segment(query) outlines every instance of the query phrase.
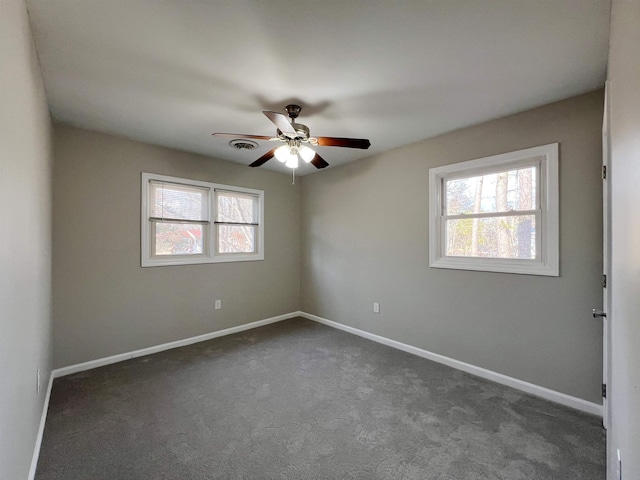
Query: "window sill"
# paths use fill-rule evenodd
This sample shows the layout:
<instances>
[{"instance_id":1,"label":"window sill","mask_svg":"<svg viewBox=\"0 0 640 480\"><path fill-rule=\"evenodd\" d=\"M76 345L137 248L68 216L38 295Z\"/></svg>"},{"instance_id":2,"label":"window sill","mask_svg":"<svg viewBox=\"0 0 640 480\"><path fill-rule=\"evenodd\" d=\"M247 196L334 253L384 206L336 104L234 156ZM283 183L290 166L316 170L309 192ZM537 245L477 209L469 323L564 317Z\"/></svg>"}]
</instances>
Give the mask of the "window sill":
<instances>
[{"instance_id":1,"label":"window sill","mask_svg":"<svg viewBox=\"0 0 640 480\"><path fill-rule=\"evenodd\" d=\"M431 261L430 267L435 268L465 270L527 275L548 276L559 276L559 269L558 265L548 265L540 262L529 260L516 260L458 257L444 257Z\"/></svg>"},{"instance_id":2,"label":"window sill","mask_svg":"<svg viewBox=\"0 0 640 480\"><path fill-rule=\"evenodd\" d=\"M257 261L264 261L264 255L254 254L239 254L236 255L209 257L200 256L196 257L176 257L159 259L155 258L147 259L142 259L141 266L144 267L159 267L166 266L189 265L205 264L226 263L238 262Z\"/></svg>"}]
</instances>

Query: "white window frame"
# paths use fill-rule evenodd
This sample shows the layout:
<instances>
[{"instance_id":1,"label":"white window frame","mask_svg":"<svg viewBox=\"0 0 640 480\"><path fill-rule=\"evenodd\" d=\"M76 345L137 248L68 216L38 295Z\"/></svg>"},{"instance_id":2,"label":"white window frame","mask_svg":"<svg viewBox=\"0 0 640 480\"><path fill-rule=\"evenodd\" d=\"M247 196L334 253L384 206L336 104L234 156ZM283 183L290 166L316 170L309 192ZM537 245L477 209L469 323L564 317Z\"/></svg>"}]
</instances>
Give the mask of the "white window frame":
<instances>
[{"instance_id":1,"label":"white window frame","mask_svg":"<svg viewBox=\"0 0 640 480\"><path fill-rule=\"evenodd\" d=\"M558 143L545 145L429 169L429 259L431 268L455 269L550 276L559 276L559 192ZM510 169L526 167L535 164L538 177L536 192L537 197L536 224L536 259L514 259L450 256L445 255L446 235L445 194L444 187L446 180L490 174Z\"/></svg>"},{"instance_id":2,"label":"white window frame","mask_svg":"<svg viewBox=\"0 0 640 480\"><path fill-rule=\"evenodd\" d=\"M253 189L156 174L142 172L141 177L141 267L200 264L264 260L264 191ZM193 223L203 224L203 254L175 255L153 255L153 223L149 214L149 186L152 181L162 182L202 188L209 190L207 210L209 217L207 221ZM218 191L252 195L256 197L258 206L255 245L256 243L256 252L248 253L217 253L218 240L217 238L218 224L211 218L216 216L217 209L215 192Z\"/></svg>"}]
</instances>

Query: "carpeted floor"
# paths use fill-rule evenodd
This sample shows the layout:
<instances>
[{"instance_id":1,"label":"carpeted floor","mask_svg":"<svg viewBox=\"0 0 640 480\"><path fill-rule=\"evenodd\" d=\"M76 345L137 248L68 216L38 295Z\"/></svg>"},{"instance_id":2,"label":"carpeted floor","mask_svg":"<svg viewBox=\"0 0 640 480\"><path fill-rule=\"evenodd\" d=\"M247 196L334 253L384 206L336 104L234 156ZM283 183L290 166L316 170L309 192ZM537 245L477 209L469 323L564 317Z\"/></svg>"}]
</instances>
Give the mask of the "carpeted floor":
<instances>
[{"instance_id":1,"label":"carpeted floor","mask_svg":"<svg viewBox=\"0 0 640 480\"><path fill-rule=\"evenodd\" d=\"M600 419L307 320L292 319L257 329L56 379L53 387L36 478L40 480L215 479L410 479L600 480L605 478L605 438Z\"/></svg>"}]
</instances>

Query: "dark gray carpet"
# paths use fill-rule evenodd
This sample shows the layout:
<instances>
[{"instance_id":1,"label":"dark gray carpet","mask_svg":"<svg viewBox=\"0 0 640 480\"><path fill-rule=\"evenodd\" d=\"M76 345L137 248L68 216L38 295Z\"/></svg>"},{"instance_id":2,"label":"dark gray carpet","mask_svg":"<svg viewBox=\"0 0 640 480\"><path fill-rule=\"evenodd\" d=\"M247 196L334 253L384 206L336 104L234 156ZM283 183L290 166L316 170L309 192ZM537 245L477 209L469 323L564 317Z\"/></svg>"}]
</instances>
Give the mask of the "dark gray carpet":
<instances>
[{"instance_id":1,"label":"dark gray carpet","mask_svg":"<svg viewBox=\"0 0 640 480\"><path fill-rule=\"evenodd\" d=\"M605 478L605 439L600 419L304 319L293 319L261 328L57 379L53 387L36 479L83 479L423 479L588 480Z\"/></svg>"}]
</instances>

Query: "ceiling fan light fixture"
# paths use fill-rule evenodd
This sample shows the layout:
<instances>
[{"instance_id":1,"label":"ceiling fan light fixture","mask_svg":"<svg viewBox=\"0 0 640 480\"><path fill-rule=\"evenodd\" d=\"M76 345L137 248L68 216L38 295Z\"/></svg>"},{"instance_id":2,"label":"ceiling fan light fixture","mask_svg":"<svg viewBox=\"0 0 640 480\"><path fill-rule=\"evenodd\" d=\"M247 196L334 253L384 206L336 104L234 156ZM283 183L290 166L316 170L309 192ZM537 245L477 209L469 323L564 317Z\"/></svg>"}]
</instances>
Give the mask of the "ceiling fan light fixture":
<instances>
[{"instance_id":1,"label":"ceiling fan light fixture","mask_svg":"<svg viewBox=\"0 0 640 480\"><path fill-rule=\"evenodd\" d=\"M300 156L304 161L304 162L309 163L314 158L316 154L315 151L308 147L303 145L304 146L300 146L298 152Z\"/></svg>"},{"instance_id":2,"label":"ceiling fan light fixture","mask_svg":"<svg viewBox=\"0 0 640 480\"><path fill-rule=\"evenodd\" d=\"M274 154L277 160L283 163L287 162L291 156L291 152L288 145L283 145L274 150Z\"/></svg>"},{"instance_id":3,"label":"ceiling fan light fixture","mask_svg":"<svg viewBox=\"0 0 640 480\"><path fill-rule=\"evenodd\" d=\"M295 169L299 166L298 155L294 153L290 153L289 158L287 159L285 164L287 167Z\"/></svg>"}]
</instances>

